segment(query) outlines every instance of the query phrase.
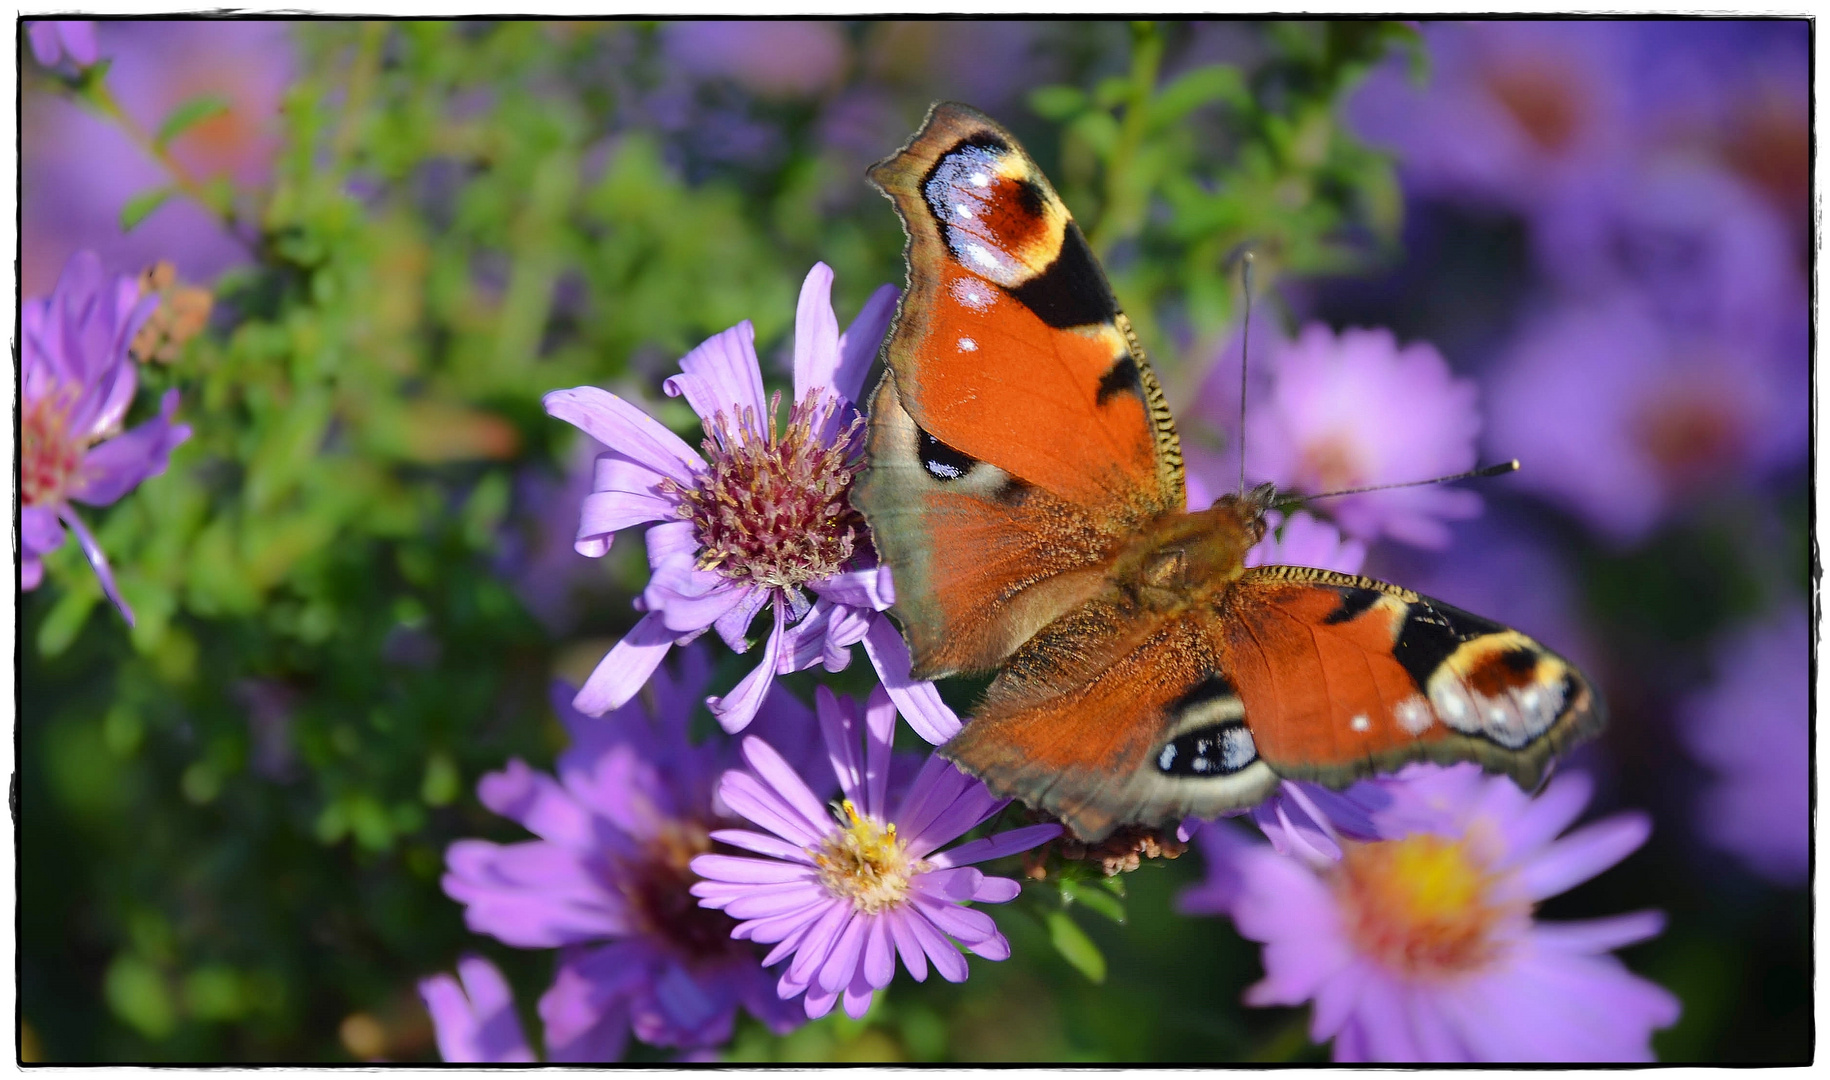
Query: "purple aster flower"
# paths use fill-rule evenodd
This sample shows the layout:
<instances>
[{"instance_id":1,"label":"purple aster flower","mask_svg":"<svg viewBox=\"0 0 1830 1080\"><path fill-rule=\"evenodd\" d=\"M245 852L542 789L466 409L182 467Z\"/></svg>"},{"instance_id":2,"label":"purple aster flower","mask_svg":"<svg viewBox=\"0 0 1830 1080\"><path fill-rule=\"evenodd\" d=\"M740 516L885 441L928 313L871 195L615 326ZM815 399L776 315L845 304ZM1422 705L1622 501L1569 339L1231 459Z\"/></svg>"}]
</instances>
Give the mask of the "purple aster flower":
<instances>
[{"instance_id":1,"label":"purple aster flower","mask_svg":"<svg viewBox=\"0 0 1830 1080\"><path fill-rule=\"evenodd\" d=\"M1293 342L1274 343L1270 348L1263 394L1249 393L1246 421L1246 475L1251 482L1271 481L1286 491L1317 494L1377 484L1423 480L1467 470L1475 464L1475 441L1481 424L1472 383L1454 377L1434 347L1420 342L1400 348L1389 330L1348 329L1339 334L1313 323ZM1368 541L1384 536L1425 547L1441 547L1449 538L1442 520L1474 516L1482 503L1474 492L1429 486L1333 498L1322 506L1349 536ZM1230 490L1236 485L1237 448L1227 455L1190 457L1209 489ZM1237 425L1237 417L1203 409L1205 422L1229 428ZM1224 402L1226 394L1205 395L1204 403ZM1226 374L1217 369L1212 381L1219 383Z\"/></svg>"},{"instance_id":2,"label":"purple aster flower","mask_svg":"<svg viewBox=\"0 0 1830 1080\"><path fill-rule=\"evenodd\" d=\"M1281 511L1271 511L1266 518L1267 529L1264 539L1248 551L1244 559L1244 566L1289 565L1313 567L1351 574L1359 573L1367 554L1365 542L1347 538L1333 525L1300 511L1285 516Z\"/></svg>"},{"instance_id":3,"label":"purple aster flower","mask_svg":"<svg viewBox=\"0 0 1830 1080\"><path fill-rule=\"evenodd\" d=\"M25 301L21 315L23 338L21 428L21 589L34 589L43 578L43 556L63 544L65 525L74 531L103 588L131 626L134 614L119 594L105 555L70 503L108 506L146 479L164 472L172 449L189 437L190 428L170 422L179 399L176 389L165 393L158 416L123 434L119 430L137 389L137 373L127 351L135 333L151 314L157 298L141 297L136 278L126 275L109 282L93 252L74 255L50 297Z\"/></svg>"},{"instance_id":4,"label":"purple aster flower","mask_svg":"<svg viewBox=\"0 0 1830 1080\"><path fill-rule=\"evenodd\" d=\"M84 20L60 21L40 20L27 23L28 38L34 56L40 64L46 67L56 67L66 55L78 67L93 65L99 57L93 21Z\"/></svg>"},{"instance_id":5,"label":"purple aster flower","mask_svg":"<svg viewBox=\"0 0 1830 1080\"><path fill-rule=\"evenodd\" d=\"M515 1013L511 990L498 969L486 959L468 955L459 961L457 978L443 973L421 981L419 991L434 1024L441 1059L450 1063L529 1063L536 1061Z\"/></svg>"},{"instance_id":6,"label":"purple aster flower","mask_svg":"<svg viewBox=\"0 0 1830 1080\"><path fill-rule=\"evenodd\" d=\"M574 706L597 716L630 700L670 648L715 629L732 649L747 651L746 628L765 610L771 623L760 664L727 695L707 702L727 732L746 727L776 676L822 664L831 672L849 664L849 647L860 642L904 716L931 743L945 742L961 725L929 683L910 680L910 659L897 629L879 614L894 602L888 575L880 575L862 518L849 504L849 488L862 463L863 420L853 404L894 310L897 291L887 284L875 293L843 335L830 305L831 269L817 263L804 282L797 311L794 351L794 402L785 431L774 422L780 401L766 402L748 320L706 341L681 360L682 373L663 384L670 395L683 395L705 424L704 459L659 423L615 395L591 386L552 392L544 398L548 412L579 427L610 449L598 458L592 493L585 500L575 548L593 558L607 553L616 530L658 520L645 536L653 576L640 601L646 614L589 676Z\"/></svg>"},{"instance_id":7,"label":"purple aster flower","mask_svg":"<svg viewBox=\"0 0 1830 1080\"><path fill-rule=\"evenodd\" d=\"M1524 467L1513 481L1570 508L1613 543L1627 546L1641 540L1675 510L1702 493L1800 462L1806 457L1809 397L1804 308L1799 308L1796 326L1765 339L1676 331L1649 315L1636 296L1615 294L1590 305L1555 308L1527 325L1491 376L1489 398L1495 404L1488 441L1494 454L1519 458Z\"/></svg>"},{"instance_id":8,"label":"purple aster flower","mask_svg":"<svg viewBox=\"0 0 1830 1080\"><path fill-rule=\"evenodd\" d=\"M648 1044L689 1047L717 1045L729 1039L739 1004L779 1034L796 1027L802 1017L779 999L756 946L732 938L733 919L695 904L688 890L695 880L690 860L711 848L715 828L733 820L713 788L731 749L719 742L694 746L687 741L688 720L709 677L709 662L700 650L685 650L679 675L659 670L649 684L653 713L632 703L606 725L569 707L569 687L555 685L554 705L574 743L557 761L557 780L516 760L479 783L479 797L489 808L526 826L539 839L510 845L463 839L448 849L444 889L466 907L467 926L519 948L561 948L555 981L539 1003L550 1060L603 1061L619 1058L630 1032ZM805 707L777 691L762 706L755 724L789 747L809 747L812 721Z\"/></svg>"},{"instance_id":9,"label":"purple aster flower","mask_svg":"<svg viewBox=\"0 0 1830 1080\"><path fill-rule=\"evenodd\" d=\"M1392 803L1370 815L1388 839L1343 843L1341 858L1294 858L1243 840L1235 830L1208 827L1200 835L1212 868L1210 881L1180 898L1184 911L1231 915L1242 936L1264 943L1265 978L1245 992L1248 1005L1314 1005L1310 1034L1318 1041L1332 1038L1337 1061L1649 1061L1651 1031L1675 1023L1680 1005L1669 992L1632 974L1608 951L1655 936L1663 927L1660 913L1649 911L1575 922L1542 922L1533 918L1534 905L1592 877L1639 847L1650 833L1649 819L1639 814L1618 814L1559 838L1587 804L1591 785L1581 774L1562 774L1534 800L1504 777L1487 777L1474 765L1410 767L1388 789Z\"/></svg>"},{"instance_id":10,"label":"purple aster flower","mask_svg":"<svg viewBox=\"0 0 1830 1080\"><path fill-rule=\"evenodd\" d=\"M712 838L761 856L702 855L691 866L704 880L691 890L706 905L741 920L734 935L775 945L764 963L790 959L777 987L784 1000L803 994L808 1017L824 1016L842 994L847 1015L860 1018L894 975L896 954L917 981L925 980L929 963L949 982L964 981L968 968L959 946L993 961L1008 958L1009 946L987 914L963 906L970 901L1005 903L1020 893L1018 881L985 875L970 865L1025 850L1061 834L1058 824L1027 826L937 851L1008 804L937 755L930 756L891 814L891 748L896 712L884 689L874 690L861 722L856 706L820 687L816 706L832 767L838 774L845 799L835 813L765 740L746 736L742 753L751 770L726 772L719 791L731 809L767 831L723 830Z\"/></svg>"},{"instance_id":11,"label":"purple aster flower","mask_svg":"<svg viewBox=\"0 0 1830 1080\"><path fill-rule=\"evenodd\" d=\"M842 76L849 60L847 42L839 24L823 21L768 20L760 21L687 21L665 24L662 44L669 58L687 72L702 77L727 76L757 94L769 97L813 97L828 88Z\"/></svg>"},{"instance_id":12,"label":"purple aster flower","mask_svg":"<svg viewBox=\"0 0 1830 1080\"><path fill-rule=\"evenodd\" d=\"M1716 682L1684 703L1681 733L1693 756L1715 775L1715 782L1702 793L1697 806L1699 829L1712 845L1736 854L1761 876L1778 884L1799 885L1808 881L1810 848L1809 653L1810 632L1804 607L1795 605L1764 621L1727 636L1716 649Z\"/></svg>"}]
</instances>

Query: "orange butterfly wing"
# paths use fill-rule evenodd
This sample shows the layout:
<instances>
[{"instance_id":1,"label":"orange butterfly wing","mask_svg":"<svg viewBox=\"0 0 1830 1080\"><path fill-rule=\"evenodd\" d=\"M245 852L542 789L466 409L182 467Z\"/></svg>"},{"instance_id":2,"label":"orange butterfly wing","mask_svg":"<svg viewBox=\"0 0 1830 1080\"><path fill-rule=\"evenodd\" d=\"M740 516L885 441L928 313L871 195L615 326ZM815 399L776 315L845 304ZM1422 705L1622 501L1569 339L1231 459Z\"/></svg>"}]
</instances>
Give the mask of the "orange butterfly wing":
<instances>
[{"instance_id":1,"label":"orange butterfly wing","mask_svg":"<svg viewBox=\"0 0 1830 1080\"><path fill-rule=\"evenodd\" d=\"M871 177L893 200L909 234L910 283L885 352L888 370L873 399L869 466L855 494L898 589L898 607L919 676L992 668L1045 623L1096 594L1100 569L1142 524L1184 505L1179 445L1161 391L1085 240L1048 182L1012 137L994 122L964 105L940 104L907 147L871 170Z\"/></svg>"}]
</instances>

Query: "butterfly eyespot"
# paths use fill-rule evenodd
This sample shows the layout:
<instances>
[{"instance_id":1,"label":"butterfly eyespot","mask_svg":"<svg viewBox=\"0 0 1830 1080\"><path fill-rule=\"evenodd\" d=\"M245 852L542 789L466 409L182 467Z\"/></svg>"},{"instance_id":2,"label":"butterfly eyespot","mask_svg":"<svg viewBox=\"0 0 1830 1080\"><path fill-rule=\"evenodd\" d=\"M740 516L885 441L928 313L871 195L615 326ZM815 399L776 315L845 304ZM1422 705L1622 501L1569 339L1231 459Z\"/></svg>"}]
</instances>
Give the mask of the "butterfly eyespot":
<instances>
[{"instance_id":1,"label":"butterfly eyespot","mask_svg":"<svg viewBox=\"0 0 1830 1080\"><path fill-rule=\"evenodd\" d=\"M917 453L924 470L935 479L945 482L962 479L978 464L977 460L944 444L927 432L917 428Z\"/></svg>"},{"instance_id":2,"label":"butterfly eyespot","mask_svg":"<svg viewBox=\"0 0 1830 1080\"><path fill-rule=\"evenodd\" d=\"M1259 759L1251 732L1241 722L1233 721L1198 729L1180 736L1161 747L1156 758L1156 769L1165 775L1199 777L1225 776L1240 772Z\"/></svg>"}]
</instances>

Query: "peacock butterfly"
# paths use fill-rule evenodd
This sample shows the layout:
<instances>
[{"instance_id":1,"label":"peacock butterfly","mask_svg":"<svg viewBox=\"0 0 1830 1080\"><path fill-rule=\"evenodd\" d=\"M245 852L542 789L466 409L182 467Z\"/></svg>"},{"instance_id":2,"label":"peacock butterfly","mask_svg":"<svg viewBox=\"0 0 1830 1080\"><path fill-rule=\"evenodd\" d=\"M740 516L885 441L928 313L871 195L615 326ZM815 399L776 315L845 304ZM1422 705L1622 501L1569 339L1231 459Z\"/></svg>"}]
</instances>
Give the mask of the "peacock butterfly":
<instances>
[{"instance_id":1,"label":"peacock butterfly","mask_svg":"<svg viewBox=\"0 0 1830 1080\"><path fill-rule=\"evenodd\" d=\"M1155 826L1257 804L1285 777L1338 785L1415 760L1476 762L1534 788L1554 754L1601 728L1602 704L1585 677L1564 660L1521 633L1386 582L1297 566L1243 566L1275 497L1269 485L1189 513L1178 437L1161 389L1085 238L1043 174L1006 130L969 106L940 103L904 149L870 169L870 179L893 200L908 235L909 286L884 349L887 369L871 401L867 467L854 494L895 585L897 615L919 678L997 669L974 718L940 752L995 791L1056 814L1082 839L1099 840L1124 823Z\"/></svg>"}]
</instances>

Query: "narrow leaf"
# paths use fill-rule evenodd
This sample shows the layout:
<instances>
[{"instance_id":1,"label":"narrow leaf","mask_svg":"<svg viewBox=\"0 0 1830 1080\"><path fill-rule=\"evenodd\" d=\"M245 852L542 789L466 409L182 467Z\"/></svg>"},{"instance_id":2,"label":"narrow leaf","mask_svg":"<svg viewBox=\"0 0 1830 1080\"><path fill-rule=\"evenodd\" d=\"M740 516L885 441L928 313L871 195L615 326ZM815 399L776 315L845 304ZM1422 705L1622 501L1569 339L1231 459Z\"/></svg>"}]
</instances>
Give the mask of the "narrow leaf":
<instances>
[{"instance_id":1,"label":"narrow leaf","mask_svg":"<svg viewBox=\"0 0 1830 1080\"><path fill-rule=\"evenodd\" d=\"M1063 880L1060 885L1064 902L1068 904L1079 903L1116 923L1123 924L1126 918L1125 905L1119 897L1096 884L1075 882Z\"/></svg>"},{"instance_id":2,"label":"narrow leaf","mask_svg":"<svg viewBox=\"0 0 1830 1080\"><path fill-rule=\"evenodd\" d=\"M1048 912L1044 917L1053 945L1064 958L1094 984L1102 984L1106 975L1106 961L1098 947L1073 920L1066 911Z\"/></svg>"},{"instance_id":3,"label":"narrow leaf","mask_svg":"<svg viewBox=\"0 0 1830 1080\"><path fill-rule=\"evenodd\" d=\"M154 146L161 151L173 140L195 125L228 111L231 105L218 95L203 95L188 100L180 104L169 113L154 137Z\"/></svg>"},{"instance_id":4,"label":"narrow leaf","mask_svg":"<svg viewBox=\"0 0 1830 1080\"><path fill-rule=\"evenodd\" d=\"M167 201L174 192L170 185L144 191L128 199L120 213L120 224L123 232L131 231L147 217Z\"/></svg>"},{"instance_id":5,"label":"narrow leaf","mask_svg":"<svg viewBox=\"0 0 1830 1080\"><path fill-rule=\"evenodd\" d=\"M1079 113L1087 107L1087 95L1077 87L1065 85L1052 85L1034 89L1029 96L1029 104L1034 112L1046 119L1059 122Z\"/></svg>"}]
</instances>

